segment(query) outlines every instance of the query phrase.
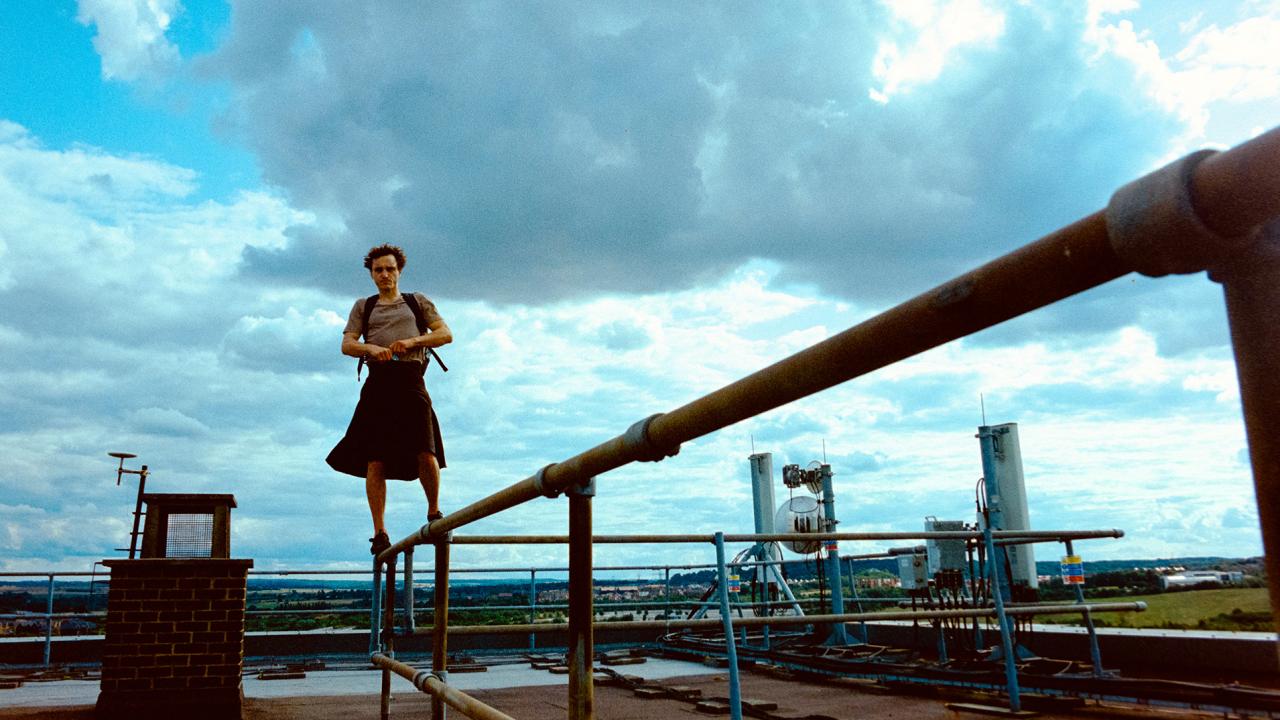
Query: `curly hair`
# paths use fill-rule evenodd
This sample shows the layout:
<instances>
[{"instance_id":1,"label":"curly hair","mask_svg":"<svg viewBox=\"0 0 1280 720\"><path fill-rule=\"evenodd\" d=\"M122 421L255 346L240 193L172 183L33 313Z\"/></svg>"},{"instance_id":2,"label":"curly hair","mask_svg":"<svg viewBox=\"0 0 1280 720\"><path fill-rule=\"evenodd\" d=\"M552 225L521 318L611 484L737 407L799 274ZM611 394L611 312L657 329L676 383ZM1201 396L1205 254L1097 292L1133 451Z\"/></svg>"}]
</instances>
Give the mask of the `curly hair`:
<instances>
[{"instance_id":1,"label":"curly hair","mask_svg":"<svg viewBox=\"0 0 1280 720\"><path fill-rule=\"evenodd\" d=\"M393 256L396 261L398 270L403 270L406 264L406 257L402 249L398 246L387 244L383 244L371 248L364 258L363 263L365 268L371 270L374 260L382 256L389 255Z\"/></svg>"}]
</instances>

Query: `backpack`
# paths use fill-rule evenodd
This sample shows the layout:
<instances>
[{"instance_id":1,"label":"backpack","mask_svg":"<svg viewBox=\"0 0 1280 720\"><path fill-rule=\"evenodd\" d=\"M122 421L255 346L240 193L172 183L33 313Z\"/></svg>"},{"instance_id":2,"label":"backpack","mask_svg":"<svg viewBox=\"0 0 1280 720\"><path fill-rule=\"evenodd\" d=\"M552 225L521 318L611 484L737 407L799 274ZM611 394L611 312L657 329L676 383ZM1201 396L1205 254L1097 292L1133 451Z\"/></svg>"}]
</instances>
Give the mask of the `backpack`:
<instances>
[{"instance_id":1,"label":"backpack","mask_svg":"<svg viewBox=\"0 0 1280 720\"><path fill-rule=\"evenodd\" d=\"M426 320L421 307L413 293L401 293L401 296L413 314L420 334L426 334L428 330ZM375 294L367 298L363 309L361 336L367 340L366 330L379 296ZM424 375L432 357L434 357L444 373L449 370L434 348L427 348L422 365L422 371ZM363 357L358 360L357 377L359 381L365 360Z\"/></svg>"}]
</instances>

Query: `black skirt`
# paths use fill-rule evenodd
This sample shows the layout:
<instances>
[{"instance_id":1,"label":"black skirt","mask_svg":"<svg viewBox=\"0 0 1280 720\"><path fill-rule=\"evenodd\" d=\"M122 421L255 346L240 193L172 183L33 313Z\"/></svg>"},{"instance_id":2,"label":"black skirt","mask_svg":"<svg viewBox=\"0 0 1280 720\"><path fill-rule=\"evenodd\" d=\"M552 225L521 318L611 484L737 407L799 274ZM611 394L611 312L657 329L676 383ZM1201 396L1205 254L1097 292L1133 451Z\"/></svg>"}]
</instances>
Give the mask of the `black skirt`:
<instances>
[{"instance_id":1,"label":"black skirt","mask_svg":"<svg viewBox=\"0 0 1280 720\"><path fill-rule=\"evenodd\" d=\"M401 480L418 479L417 455L424 451L434 454L441 468L446 466L443 443L436 416L422 378L421 364L393 361L371 364L357 406L345 435L327 456L326 461L336 471L362 478L366 477L368 462L376 460L383 461L386 478Z\"/></svg>"}]
</instances>

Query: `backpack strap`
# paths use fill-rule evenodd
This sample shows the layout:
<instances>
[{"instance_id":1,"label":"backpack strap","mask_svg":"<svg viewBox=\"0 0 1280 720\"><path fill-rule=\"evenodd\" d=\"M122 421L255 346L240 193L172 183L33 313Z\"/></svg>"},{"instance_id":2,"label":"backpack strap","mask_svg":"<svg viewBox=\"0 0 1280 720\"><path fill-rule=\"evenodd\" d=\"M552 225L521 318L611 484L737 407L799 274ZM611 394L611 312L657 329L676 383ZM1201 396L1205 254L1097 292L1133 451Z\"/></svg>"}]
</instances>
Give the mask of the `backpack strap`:
<instances>
[{"instance_id":1,"label":"backpack strap","mask_svg":"<svg viewBox=\"0 0 1280 720\"><path fill-rule=\"evenodd\" d=\"M425 334L429 331L423 311L414 294L410 293L402 293L402 297L414 316L420 334ZM427 351L431 357L434 357L444 373L449 371L440 357L436 352L434 348L427 348ZM431 359L424 354L424 363L423 370L425 375L426 366Z\"/></svg>"},{"instance_id":2,"label":"backpack strap","mask_svg":"<svg viewBox=\"0 0 1280 720\"><path fill-rule=\"evenodd\" d=\"M376 294L366 298L362 313L361 336L364 340L368 341L367 332L368 325L379 296ZM357 375L357 380L360 380L362 369L366 361L363 356L358 360Z\"/></svg>"},{"instance_id":3,"label":"backpack strap","mask_svg":"<svg viewBox=\"0 0 1280 720\"><path fill-rule=\"evenodd\" d=\"M422 309L413 293L401 293L402 298L414 316L416 325L420 334L426 334L429 329ZM366 298L362 314L361 336L367 341L367 331L368 325L379 297L377 294ZM447 372L448 368L433 348L427 348L429 355L435 358L443 371ZM365 360L362 356L358 362L357 379L360 379ZM424 374L431 357L424 356L423 370Z\"/></svg>"}]
</instances>

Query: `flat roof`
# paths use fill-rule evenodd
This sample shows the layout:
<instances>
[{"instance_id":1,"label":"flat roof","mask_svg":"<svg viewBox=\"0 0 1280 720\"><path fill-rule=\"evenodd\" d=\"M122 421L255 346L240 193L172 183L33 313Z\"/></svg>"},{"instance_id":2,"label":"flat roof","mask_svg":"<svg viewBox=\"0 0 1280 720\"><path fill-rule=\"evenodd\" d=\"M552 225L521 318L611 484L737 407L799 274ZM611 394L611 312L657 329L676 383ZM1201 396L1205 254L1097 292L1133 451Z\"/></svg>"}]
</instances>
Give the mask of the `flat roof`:
<instances>
[{"instance_id":1,"label":"flat roof","mask_svg":"<svg viewBox=\"0 0 1280 720\"><path fill-rule=\"evenodd\" d=\"M947 706L952 702L979 702L998 707L1005 704L1001 698L930 697L888 693L883 687L867 681L837 680L822 683L775 677L754 671L741 673L742 699L776 703L773 716L798 719L817 714L835 718L912 718L916 720L953 720L963 716ZM277 720L304 718L311 720L350 720L357 717L377 717L380 681L377 670L308 671L306 680L259 681L245 677L245 720ZM566 719L566 676L528 670L526 666L497 666L484 673L453 674L450 681L480 700L520 720L562 720ZM0 718L7 720L91 720L98 683L87 680L28 684L16 690L0 690ZM600 720L644 720L698 716L693 703L670 698L642 699L626 688L597 685L595 692L595 713ZM702 699L724 698L728 693L727 671L676 661L651 659L643 665L624 666L617 669L663 685L682 685L699 691ZM1199 711L1090 703L1077 707L1043 711L1039 717L1049 720L1085 717L1117 717L1205 718L1221 716ZM429 717L430 698L399 677L392 677L392 717ZM533 685L501 686L505 681L526 681L531 673L541 673L549 682ZM26 689L28 699L61 700L59 705L15 702ZM666 675L678 670L694 670L693 674Z\"/></svg>"}]
</instances>

